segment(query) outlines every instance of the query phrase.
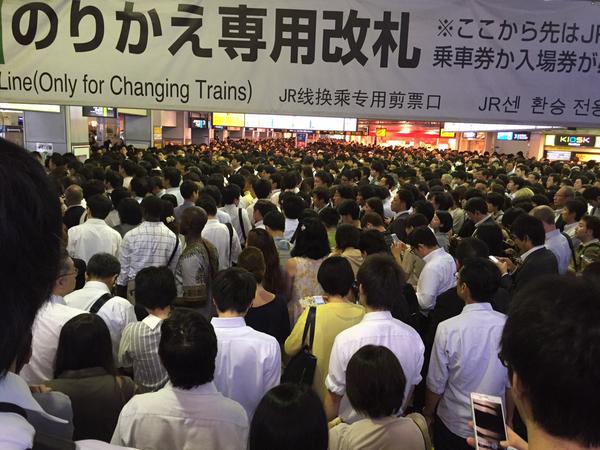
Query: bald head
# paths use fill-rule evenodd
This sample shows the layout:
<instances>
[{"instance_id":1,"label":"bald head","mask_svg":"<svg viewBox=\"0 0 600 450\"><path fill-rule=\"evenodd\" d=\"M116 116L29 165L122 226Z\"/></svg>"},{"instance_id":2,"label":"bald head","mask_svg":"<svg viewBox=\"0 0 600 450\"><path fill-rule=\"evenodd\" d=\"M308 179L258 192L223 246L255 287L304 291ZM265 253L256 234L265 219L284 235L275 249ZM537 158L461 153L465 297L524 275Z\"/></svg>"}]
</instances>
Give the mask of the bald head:
<instances>
[{"instance_id":1,"label":"bald head","mask_svg":"<svg viewBox=\"0 0 600 450\"><path fill-rule=\"evenodd\" d=\"M64 192L65 202L66 206L78 205L82 202L83 198L83 191L80 185L74 185L68 186Z\"/></svg>"}]
</instances>

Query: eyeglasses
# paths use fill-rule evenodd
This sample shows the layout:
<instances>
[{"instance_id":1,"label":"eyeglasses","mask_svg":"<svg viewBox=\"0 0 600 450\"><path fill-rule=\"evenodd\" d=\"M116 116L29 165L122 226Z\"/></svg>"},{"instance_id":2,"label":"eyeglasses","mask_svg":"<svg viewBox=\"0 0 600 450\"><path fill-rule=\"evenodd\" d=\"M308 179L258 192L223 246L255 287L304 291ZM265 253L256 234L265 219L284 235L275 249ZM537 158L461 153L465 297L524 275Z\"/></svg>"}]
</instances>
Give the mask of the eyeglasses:
<instances>
[{"instance_id":1,"label":"eyeglasses","mask_svg":"<svg viewBox=\"0 0 600 450\"><path fill-rule=\"evenodd\" d=\"M63 273L65 274L61 274L56 278L60 278L74 275L75 277L79 274L79 270L76 268L74 268L73 272Z\"/></svg>"}]
</instances>

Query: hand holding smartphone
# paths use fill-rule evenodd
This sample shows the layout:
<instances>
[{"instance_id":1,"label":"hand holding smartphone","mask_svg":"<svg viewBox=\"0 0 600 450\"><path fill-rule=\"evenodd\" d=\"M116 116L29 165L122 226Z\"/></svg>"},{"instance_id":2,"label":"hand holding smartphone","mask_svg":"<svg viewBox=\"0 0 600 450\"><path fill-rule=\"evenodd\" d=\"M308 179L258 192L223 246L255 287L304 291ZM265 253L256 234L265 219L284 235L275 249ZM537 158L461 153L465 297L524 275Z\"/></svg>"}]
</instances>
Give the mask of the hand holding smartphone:
<instances>
[{"instance_id":1,"label":"hand holding smartphone","mask_svg":"<svg viewBox=\"0 0 600 450\"><path fill-rule=\"evenodd\" d=\"M499 442L507 440L507 433L505 421L505 415L502 398L483 394L471 393L471 402L477 450L498 450L502 448Z\"/></svg>"}]
</instances>

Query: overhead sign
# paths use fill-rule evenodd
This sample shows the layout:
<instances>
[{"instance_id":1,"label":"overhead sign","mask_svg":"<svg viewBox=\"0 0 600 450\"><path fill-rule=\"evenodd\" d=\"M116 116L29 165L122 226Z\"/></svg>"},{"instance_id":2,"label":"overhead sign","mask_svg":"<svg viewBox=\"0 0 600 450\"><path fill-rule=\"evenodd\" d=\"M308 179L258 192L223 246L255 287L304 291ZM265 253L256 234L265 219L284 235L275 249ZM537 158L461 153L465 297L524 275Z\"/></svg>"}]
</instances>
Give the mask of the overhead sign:
<instances>
[{"instance_id":1,"label":"overhead sign","mask_svg":"<svg viewBox=\"0 0 600 450\"><path fill-rule=\"evenodd\" d=\"M88 107L83 106L82 111L82 115L86 117L91 117L112 118L116 118L117 112L115 108L111 107L94 106Z\"/></svg>"},{"instance_id":2,"label":"overhead sign","mask_svg":"<svg viewBox=\"0 0 600 450\"><path fill-rule=\"evenodd\" d=\"M557 135L555 138L555 146L562 146L585 147L595 147L596 140L596 136L571 135Z\"/></svg>"},{"instance_id":3,"label":"overhead sign","mask_svg":"<svg viewBox=\"0 0 600 450\"><path fill-rule=\"evenodd\" d=\"M131 1L53 0L43 1L5 0L0 2L2 40L0 47L0 95L6 101L94 106L103 104L146 109L248 112L319 116L379 118L573 125L597 124L600 117L600 93L597 88L600 77L598 6L586 1L498 0L371 0L303 0L246 0L232 3L213 0L181 2L158 0Z\"/></svg>"}]
</instances>

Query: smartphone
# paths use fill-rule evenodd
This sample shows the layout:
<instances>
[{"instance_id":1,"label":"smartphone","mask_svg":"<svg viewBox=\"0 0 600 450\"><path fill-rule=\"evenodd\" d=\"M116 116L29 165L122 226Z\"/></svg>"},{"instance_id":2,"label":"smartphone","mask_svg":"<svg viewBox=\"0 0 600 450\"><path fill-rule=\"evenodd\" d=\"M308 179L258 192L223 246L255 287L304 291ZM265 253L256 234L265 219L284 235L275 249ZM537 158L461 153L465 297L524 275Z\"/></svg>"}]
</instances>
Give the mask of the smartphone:
<instances>
[{"instance_id":1,"label":"smartphone","mask_svg":"<svg viewBox=\"0 0 600 450\"><path fill-rule=\"evenodd\" d=\"M500 261L495 257L490 255L489 258L492 262L497 263Z\"/></svg>"},{"instance_id":2,"label":"smartphone","mask_svg":"<svg viewBox=\"0 0 600 450\"><path fill-rule=\"evenodd\" d=\"M397 234L393 233L392 232L391 236L394 243L396 244L400 242L402 241L398 238Z\"/></svg>"},{"instance_id":3,"label":"smartphone","mask_svg":"<svg viewBox=\"0 0 600 450\"><path fill-rule=\"evenodd\" d=\"M501 449L500 442L506 440L507 434L505 422L505 416L502 398L478 393L471 393L471 402L477 450L492 450Z\"/></svg>"},{"instance_id":4,"label":"smartphone","mask_svg":"<svg viewBox=\"0 0 600 450\"><path fill-rule=\"evenodd\" d=\"M321 305L325 304L325 302L323 296L313 296L314 302L317 305Z\"/></svg>"}]
</instances>

